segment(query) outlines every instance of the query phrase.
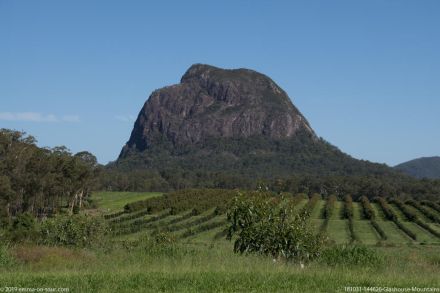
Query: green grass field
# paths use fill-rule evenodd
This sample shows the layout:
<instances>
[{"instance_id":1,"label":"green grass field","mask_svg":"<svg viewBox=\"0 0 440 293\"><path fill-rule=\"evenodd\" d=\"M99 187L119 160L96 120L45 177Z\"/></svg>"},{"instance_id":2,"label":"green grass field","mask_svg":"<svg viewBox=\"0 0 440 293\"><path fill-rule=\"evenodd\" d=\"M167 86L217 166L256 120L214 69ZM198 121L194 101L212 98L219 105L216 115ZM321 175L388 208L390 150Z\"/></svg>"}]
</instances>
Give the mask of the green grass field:
<instances>
[{"instance_id":1,"label":"green grass field","mask_svg":"<svg viewBox=\"0 0 440 293\"><path fill-rule=\"evenodd\" d=\"M95 200L99 207L99 208L103 209L108 212L116 211L123 209L124 205L129 202L133 202L138 201L157 196L161 196L163 193L151 192L96 192L92 194L92 199Z\"/></svg>"},{"instance_id":2,"label":"green grass field","mask_svg":"<svg viewBox=\"0 0 440 293\"><path fill-rule=\"evenodd\" d=\"M407 221L400 212L399 219L416 234L419 240L413 241L392 222L385 220L379 207L374 203L378 224L388 236L387 241L379 241L379 236L370 223L362 217L362 207L354 202L354 229L361 242L375 251L384 261L378 265L331 266L318 262L313 262L302 269L298 264L275 261L269 257L233 253L233 242L226 240L224 232L226 218L225 214L216 215L213 208L196 215L188 211L156 218L152 215L143 215L138 218L113 223L114 231L134 225L135 221L143 219L149 222L138 231L119 234L112 237L111 245L93 249L72 249L59 247L17 246L11 248L16 264L2 265L0 257L0 289L5 286L36 288L70 288L70 292L344 292L344 286L440 288L440 239L412 222ZM106 213L120 211L126 203L155 196L161 193L116 193L104 192L93 194L99 206L99 211ZM339 244L348 244L350 240L347 220L341 217L343 204L338 200L326 231L331 240ZM176 244L158 249L143 245L145 237L152 237L156 231L166 231L176 239ZM323 222L323 210L325 202L321 200L315 206L308 221L313 230L318 232ZM305 206L308 200L302 200L295 211ZM440 224L428 223L433 227L440 230Z\"/></svg>"}]
</instances>

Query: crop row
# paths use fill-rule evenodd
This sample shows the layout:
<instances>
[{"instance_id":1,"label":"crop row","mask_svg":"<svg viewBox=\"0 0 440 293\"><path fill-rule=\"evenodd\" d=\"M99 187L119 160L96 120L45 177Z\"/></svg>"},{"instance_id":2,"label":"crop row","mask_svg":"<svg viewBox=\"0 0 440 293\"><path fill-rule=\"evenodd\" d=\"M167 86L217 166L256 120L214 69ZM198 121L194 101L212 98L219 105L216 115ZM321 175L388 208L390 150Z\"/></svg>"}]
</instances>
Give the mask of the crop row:
<instances>
[{"instance_id":1,"label":"crop row","mask_svg":"<svg viewBox=\"0 0 440 293\"><path fill-rule=\"evenodd\" d=\"M432 234L438 237L440 237L440 233L436 230L432 229L429 225L420 220L414 212L408 209L408 207L401 201L397 199L393 199L392 201L402 212L407 218L409 220L415 223L431 233Z\"/></svg>"},{"instance_id":2,"label":"crop row","mask_svg":"<svg viewBox=\"0 0 440 293\"><path fill-rule=\"evenodd\" d=\"M363 214L365 219L370 220L370 222L373 227L379 235L383 241L387 239L387 235L375 220L376 216L368 197L364 196L363 195L360 199L361 205L363 209Z\"/></svg>"},{"instance_id":3,"label":"crop row","mask_svg":"<svg viewBox=\"0 0 440 293\"><path fill-rule=\"evenodd\" d=\"M434 222L440 223L440 217L438 217L438 216L416 201L414 200L409 200L405 203L412 206L421 212L421 213Z\"/></svg>"},{"instance_id":4,"label":"crop row","mask_svg":"<svg viewBox=\"0 0 440 293\"><path fill-rule=\"evenodd\" d=\"M118 225L113 227L113 234L116 235L120 235L134 233L138 232L143 229L145 229L153 226L155 222L156 222L170 216L170 211L166 211L161 214L153 216L147 219L140 219L128 224L124 225Z\"/></svg>"},{"instance_id":5,"label":"crop row","mask_svg":"<svg viewBox=\"0 0 440 293\"><path fill-rule=\"evenodd\" d=\"M302 200L307 200L308 198L308 196L307 195L303 193L298 193L300 194L296 194L291 200L291 204L294 206L298 205Z\"/></svg>"},{"instance_id":6,"label":"crop row","mask_svg":"<svg viewBox=\"0 0 440 293\"><path fill-rule=\"evenodd\" d=\"M130 213L123 213L126 215L110 219L109 223L112 224L120 223L125 222L138 218L142 217L151 213L146 209L136 212Z\"/></svg>"},{"instance_id":7,"label":"crop row","mask_svg":"<svg viewBox=\"0 0 440 293\"><path fill-rule=\"evenodd\" d=\"M195 226L199 225L212 219L218 216L219 215L217 211L215 209L214 211L204 216L198 218L192 221L175 225L166 225L161 227L157 227L157 232L161 231L172 232L178 231L184 229L188 229Z\"/></svg>"},{"instance_id":8,"label":"crop row","mask_svg":"<svg viewBox=\"0 0 440 293\"><path fill-rule=\"evenodd\" d=\"M365 219L370 220L374 220L375 218L375 213L372 207L368 198L369 197L363 196L360 198L360 202L363 209L363 214Z\"/></svg>"},{"instance_id":9,"label":"crop row","mask_svg":"<svg viewBox=\"0 0 440 293\"><path fill-rule=\"evenodd\" d=\"M236 190L210 189L188 189L186 190L181 190L169 193L159 197L155 197L127 204L124 208L127 212L132 212L145 209L150 213L156 213L169 208L172 214L178 214L186 210L195 209L200 213L214 207L218 208L225 212L229 203L233 198L239 194ZM261 196L265 194L264 192L245 192L245 195L257 195Z\"/></svg>"},{"instance_id":10,"label":"crop row","mask_svg":"<svg viewBox=\"0 0 440 293\"><path fill-rule=\"evenodd\" d=\"M344 216L347 220L348 218L348 225L350 233L351 239L352 241L356 241L359 239L354 230L353 219L353 205L352 198L350 195L346 195L344 199Z\"/></svg>"},{"instance_id":11,"label":"crop row","mask_svg":"<svg viewBox=\"0 0 440 293\"><path fill-rule=\"evenodd\" d=\"M221 221L213 222L200 225L194 228L190 228L185 231L181 236L181 238L186 238L203 232L214 229L220 227L225 226L227 222L225 221L227 220L223 220Z\"/></svg>"},{"instance_id":12,"label":"crop row","mask_svg":"<svg viewBox=\"0 0 440 293\"><path fill-rule=\"evenodd\" d=\"M307 203L302 209L300 212L300 214L307 218L311 216L310 215L312 211L318 202L321 198L322 197L318 194L313 194L311 198L309 199Z\"/></svg>"},{"instance_id":13,"label":"crop row","mask_svg":"<svg viewBox=\"0 0 440 293\"><path fill-rule=\"evenodd\" d=\"M108 220L111 219L118 217L126 213L125 211L120 211L115 213L104 215L104 219Z\"/></svg>"},{"instance_id":14,"label":"crop row","mask_svg":"<svg viewBox=\"0 0 440 293\"><path fill-rule=\"evenodd\" d=\"M411 238L414 240L417 240L417 237L415 233L414 233L405 226L398 220L397 215L393 212L388 204L385 199L381 197L377 197L376 200L378 202L382 209L387 219L392 221L406 234Z\"/></svg>"},{"instance_id":15,"label":"crop row","mask_svg":"<svg viewBox=\"0 0 440 293\"><path fill-rule=\"evenodd\" d=\"M424 205L428 206L435 210L439 213L440 213L440 201L437 205L435 202L429 201L423 200L425 201L421 201L421 204Z\"/></svg>"},{"instance_id":16,"label":"crop row","mask_svg":"<svg viewBox=\"0 0 440 293\"><path fill-rule=\"evenodd\" d=\"M337 199L335 195L330 195L327 199L325 205L323 215L324 219L323 223L321 227L321 232L323 232L327 230L328 224L331 217L334 211L336 200L337 202Z\"/></svg>"}]
</instances>

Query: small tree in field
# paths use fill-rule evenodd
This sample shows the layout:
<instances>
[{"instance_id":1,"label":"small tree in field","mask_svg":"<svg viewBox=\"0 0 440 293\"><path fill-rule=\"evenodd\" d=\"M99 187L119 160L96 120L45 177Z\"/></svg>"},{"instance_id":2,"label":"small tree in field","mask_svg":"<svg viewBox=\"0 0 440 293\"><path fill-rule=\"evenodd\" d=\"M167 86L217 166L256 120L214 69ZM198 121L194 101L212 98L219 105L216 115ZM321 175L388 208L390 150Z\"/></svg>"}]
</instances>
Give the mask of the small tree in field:
<instances>
[{"instance_id":1,"label":"small tree in field","mask_svg":"<svg viewBox=\"0 0 440 293\"><path fill-rule=\"evenodd\" d=\"M228 237L231 241L235 234L237 236L234 246L234 251L241 253L256 253L264 255L269 255L277 259L300 262L307 262L319 256L324 243L324 238L320 235L316 235L308 228L307 221L307 215L302 213L298 214L293 211L293 206L288 203L281 203L280 205L278 200L264 198L256 196L250 197L238 196L233 201L228 212L228 220L229 224Z\"/></svg>"}]
</instances>

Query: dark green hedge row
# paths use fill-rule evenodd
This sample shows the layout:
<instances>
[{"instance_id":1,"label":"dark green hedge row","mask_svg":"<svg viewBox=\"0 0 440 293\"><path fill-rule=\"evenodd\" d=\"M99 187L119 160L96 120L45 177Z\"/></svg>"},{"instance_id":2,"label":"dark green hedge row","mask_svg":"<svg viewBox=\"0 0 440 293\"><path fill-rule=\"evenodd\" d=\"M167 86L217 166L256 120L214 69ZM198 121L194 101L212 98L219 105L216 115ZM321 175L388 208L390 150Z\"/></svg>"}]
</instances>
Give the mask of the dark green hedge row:
<instances>
[{"instance_id":1,"label":"dark green hedge row","mask_svg":"<svg viewBox=\"0 0 440 293\"><path fill-rule=\"evenodd\" d=\"M313 194L305 206L304 206L300 212L300 214L304 215L305 217L309 217L312 211L316 205L319 200L321 200L321 195L317 194Z\"/></svg>"},{"instance_id":2,"label":"dark green hedge row","mask_svg":"<svg viewBox=\"0 0 440 293\"><path fill-rule=\"evenodd\" d=\"M207 223L202 225L200 225L194 228L190 228L184 232L181 236L181 238L186 238L203 232L217 228L226 226L227 222L228 221L224 220L223 221Z\"/></svg>"},{"instance_id":3,"label":"dark green hedge row","mask_svg":"<svg viewBox=\"0 0 440 293\"><path fill-rule=\"evenodd\" d=\"M391 209L384 198L380 197L376 197L375 200L380 206L385 215L386 219L387 219L391 221L397 221L397 217Z\"/></svg>"},{"instance_id":4,"label":"dark green hedge row","mask_svg":"<svg viewBox=\"0 0 440 293\"><path fill-rule=\"evenodd\" d=\"M371 219L373 220L370 220L371 224L373 227L377 232L381 238L383 240L387 240L387 236L385 232L383 230L378 224L375 220Z\"/></svg>"},{"instance_id":5,"label":"dark green hedge row","mask_svg":"<svg viewBox=\"0 0 440 293\"><path fill-rule=\"evenodd\" d=\"M173 232L178 231L184 229L188 229L190 228L201 224L217 217L219 214L217 210L214 210L214 211L206 215L185 223L178 224L174 225L169 225L161 227L157 227L157 230L161 232Z\"/></svg>"},{"instance_id":6,"label":"dark green hedge row","mask_svg":"<svg viewBox=\"0 0 440 293\"><path fill-rule=\"evenodd\" d=\"M375 220L376 216L373 208L367 196L362 196L360 199L361 204L363 209L363 214L365 218L365 219L370 220L370 222L373 227L377 232L383 241L387 239L387 235Z\"/></svg>"},{"instance_id":7,"label":"dark green hedge row","mask_svg":"<svg viewBox=\"0 0 440 293\"><path fill-rule=\"evenodd\" d=\"M116 235L121 235L133 233L138 232L143 229L145 229L151 227L154 223L167 217L171 215L169 211L166 211L161 214L153 216L147 219L141 219L134 221L134 222L123 225L117 225L113 227L112 228L113 234Z\"/></svg>"},{"instance_id":8,"label":"dark green hedge row","mask_svg":"<svg viewBox=\"0 0 440 293\"><path fill-rule=\"evenodd\" d=\"M140 211L132 213L123 213L126 215L110 219L110 224L113 224L125 222L138 218L142 217L149 214L148 210L145 209Z\"/></svg>"},{"instance_id":9,"label":"dark green hedge row","mask_svg":"<svg viewBox=\"0 0 440 293\"><path fill-rule=\"evenodd\" d=\"M369 197L363 196L360 199L360 201L361 205L362 205L364 218L370 220L374 220L375 218L375 213L372 207L368 198Z\"/></svg>"},{"instance_id":10,"label":"dark green hedge row","mask_svg":"<svg viewBox=\"0 0 440 293\"><path fill-rule=\"evenodd\" d=\"M334 195L330 195L327 200L325 206L323 216L325 220L325 221L329 222L328 221L331 217L334 211L335 204L337 200L337 197Z\"/></svg>"},{"instance_id":11,"label":"dark green hedge row","mask_svg":"<svg viewBox=\"0 0 440 293\"><path fill-rule=\"evenodd\" d=\"M110 214L104 215L104 219L106 219L107 220L116 218L126 213L125 211L122 211L118 212Z\"/></svg>"},{"instance_id":12,"label":"dark green hedge row","mask_svg":"<svg viewBox=\"0 0 440 293\"><path fill-rule=\"evenodd\" d=\"M414 200L409 200L405 202L407 203L406 204L410 205L419 210L421 213L434 222L440 223L440 217L439 217L435 214L423 206L418 202Z\"/></svg>"},{"instance_id":13,"label":"dark green hedge row","mask_svg":"<svg viewBox=\"0 0 440 293\"><path fill-rule=\"evenodd\" d=\"M396 205L402 212L409 221L414 221L418 220L418 217L416 213L409 209L408 208L403 202L395 198L394 198L390 200L390 203L392 203Z\"/></svg>"},{"instance_id":14,"label":"dark green hedge row","mask_svg":"<svg viewBox=\"0 0 440 293\"><path fill-rule=\"evenodd\" d=\"M419 219L415 213L407 208L407 206L401 201L397 199L393 199L392 202L395 203L408 219L409 220L415 223L431 233L432 234L440 238L440 233L436 230L432 229L429 225Z\"/></svg>"},{"instance_id":15,"label":"dark green hedge row","mask_svg":"<svg viewBox=\"0 0 440 293\"><path fill-rule=\"evenodd\" d=\"M436 203L431 201L424 200L420 202L422 203L420 204L428 206L440 213L440 201L437 205Z\"/></svg>"},{"instance_id":16,"label":"dark green hedge row","mask_svg":"<svg viewBox=\"0 0 440 293\"><path fill-rule=\"evenodd\" d=\"M352 241L358 241L359 239L357 235L354 230L353 215L353 203L351 195L346 195L344 198L344 216L347 220L348 218L348 227L350 232L351 240Z\"/></svg>"},{"instance_id":17,"label":"dark green hedge row","mask_svg":"<svg viewBox=\"0 0 440 293\"><path fill-rule=\"evenodd\" d=\"M385 199L381 197L377 197L376 200L378 202L382 209L385 214L386 218L392 221L404 232L411 238L414 240L417 240L417 236L410 230L399 221L396 215L391 209Z\"/></svg>"},{"instance_id":18,"label":"dark green hedge row","mask_svg":"<svg viewBox=\"0 0 440 293\"><path fill-rule=\"evenodd\" d=\"M323 214L324 220L322 226L321 224L320 232L322 233L327 230L328 224L331 217L334 211L335 204L337 200L337 197L334 195L330 195L327 199L325 205Z\"/></svg>"},{"instance_id":19,"label":"dark green hedge row","mask_svg":"<svg viewBox=\"0 0 440 293\"><path fill-rule=\"evenodd\" d=\"M230 200L236 196L238 192L234 190L214 189L188 189L186 190L181 190L163 195L162 197L156 197L141 201L130 203L124 207L127 212L132 212L146 209L145 210L149 213L156 213L166 209L170 209L172 214L178 214L186 210L195 209L200 213L214 207L226 209L227 206Z\"/></svg>"}]
</instances>

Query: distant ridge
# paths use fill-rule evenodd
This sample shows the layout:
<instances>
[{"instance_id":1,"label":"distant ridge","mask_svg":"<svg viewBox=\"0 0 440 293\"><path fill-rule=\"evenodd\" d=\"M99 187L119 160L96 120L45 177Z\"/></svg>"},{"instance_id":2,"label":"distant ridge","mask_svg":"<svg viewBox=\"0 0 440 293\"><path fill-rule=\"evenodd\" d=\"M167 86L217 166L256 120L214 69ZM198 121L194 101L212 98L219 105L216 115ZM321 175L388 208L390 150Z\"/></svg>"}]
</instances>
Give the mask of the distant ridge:
<instances>
[{"instance_id":1,"label":"distant ridge","mask_svg":"<svg viewBox=\"0 0 440 293\"><path fill-rule=\"evenodd\" d=\"M395 166L395 170L396 169L404 173L417 178L440 179L440 156L435 156L433 157L424 157L412 160Z\"/></svg>"}]
</instances>

